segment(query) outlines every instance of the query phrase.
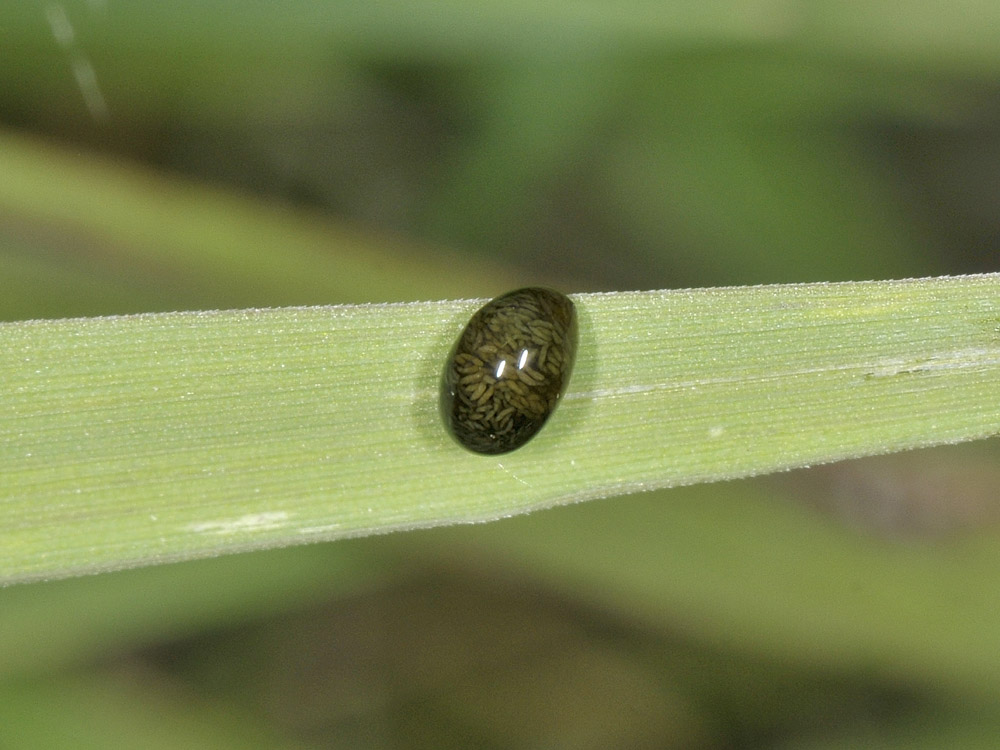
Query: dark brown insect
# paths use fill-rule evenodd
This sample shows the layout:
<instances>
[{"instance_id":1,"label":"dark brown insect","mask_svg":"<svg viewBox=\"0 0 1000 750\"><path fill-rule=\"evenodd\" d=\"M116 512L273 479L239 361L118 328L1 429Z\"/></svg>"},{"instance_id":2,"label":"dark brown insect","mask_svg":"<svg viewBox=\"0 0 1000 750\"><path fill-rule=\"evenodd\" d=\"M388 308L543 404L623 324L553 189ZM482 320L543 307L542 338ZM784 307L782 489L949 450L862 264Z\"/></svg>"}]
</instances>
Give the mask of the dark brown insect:
<instances>
[{"instance_id":1,"label":"dark brown insect","mask_svg":"<svg viewBox=\"0 0 1000 750\"><path fill-rule=\"evenodd\" d=\"M577 325L574 305L565 295L545 288L531 287L513 291L492 300L474 314L453 348L445 366L441 404L442 414L448 430L461 445L475 453L500 454L520 448L538 432L552 413L569 380L577 347Z\"/></svg>"}]
</instances>

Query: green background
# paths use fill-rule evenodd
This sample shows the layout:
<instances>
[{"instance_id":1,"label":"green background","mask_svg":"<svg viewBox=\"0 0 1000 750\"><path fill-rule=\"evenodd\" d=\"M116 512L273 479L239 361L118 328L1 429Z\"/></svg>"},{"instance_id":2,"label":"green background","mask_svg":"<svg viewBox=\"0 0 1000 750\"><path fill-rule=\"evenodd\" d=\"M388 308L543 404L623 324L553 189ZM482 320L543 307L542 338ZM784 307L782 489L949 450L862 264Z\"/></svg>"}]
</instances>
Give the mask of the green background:
<instances>
[{"instance_id":1,"label":"green background","mask_svg":"<svg viewBox=\"0 0 1000 750\"><path fill-rule=\"evenodd\" d=\"M611 3L107 2L11 3L0 11L4 51L0 80L0 318L8 320L163 311L491 296L523 283L545 283L569 292L923 276L997 270L1000 205L1000 9L986 3L934 4ZM830 466L776 477L597 501L480 526L421 531L9 588L0 591L0 743L13 747L691 747L994 746L999 723L996 656L982 651L996 629L996 448L984 443Z\"/></svg>"}]
</instances>

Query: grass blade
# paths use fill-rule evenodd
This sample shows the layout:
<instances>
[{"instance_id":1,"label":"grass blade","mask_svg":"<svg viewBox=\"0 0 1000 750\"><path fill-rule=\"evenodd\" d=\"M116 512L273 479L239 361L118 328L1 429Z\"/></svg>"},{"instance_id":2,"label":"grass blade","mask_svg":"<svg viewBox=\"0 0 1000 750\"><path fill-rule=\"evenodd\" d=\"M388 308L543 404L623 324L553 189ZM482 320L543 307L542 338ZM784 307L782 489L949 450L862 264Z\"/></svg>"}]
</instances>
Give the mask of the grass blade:
<instances>
[{"instance_id":1,"label":"grass blade","mask_svg":"<svg viewBox=\"0 0 1000 750\"><path fill-rule=\"evenodd\" d=\"M939 279L578 295L582 347L566 399L539 437L523 449L498 459L467 454L446 436L438 415L438 380L447 350L478 302L464 301L162 314L2 324L0 420L0 579L7 582L80 573L432 525L493 519L541 507L635 491L752 475L814 463L984 437L1000 431L1000 274Z\"/></svg>"}]
</instances>

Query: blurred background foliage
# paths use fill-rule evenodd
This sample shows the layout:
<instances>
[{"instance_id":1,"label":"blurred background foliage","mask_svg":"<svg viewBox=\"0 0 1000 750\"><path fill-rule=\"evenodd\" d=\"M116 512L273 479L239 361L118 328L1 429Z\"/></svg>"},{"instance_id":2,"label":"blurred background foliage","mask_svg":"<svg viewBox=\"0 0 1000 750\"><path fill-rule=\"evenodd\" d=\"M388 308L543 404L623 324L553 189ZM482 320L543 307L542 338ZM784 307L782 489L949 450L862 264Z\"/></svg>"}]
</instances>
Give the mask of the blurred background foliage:
<instances>
[{"instance_id":1,"label":"blurred background foliage","mask_svg":"<svg viewBox=\"0 0 1000 750\"><path fill-rule=\"evenodd\" d=\"M491 296L523 282L578 291L904 277L1000 270L1000 6L968 0L955 4L546 2L228 2L9 2L0 9L0 317L6 320L183 309ZM994 747L1000 722L997 655L977 654L975 635L994 628L1000 570L996 556L996 448L989 443L830 466L775 478L606 500L497 523L290 549L0 590L0 743L7 747L593 747Z\"/></svg>"}]
</instances>

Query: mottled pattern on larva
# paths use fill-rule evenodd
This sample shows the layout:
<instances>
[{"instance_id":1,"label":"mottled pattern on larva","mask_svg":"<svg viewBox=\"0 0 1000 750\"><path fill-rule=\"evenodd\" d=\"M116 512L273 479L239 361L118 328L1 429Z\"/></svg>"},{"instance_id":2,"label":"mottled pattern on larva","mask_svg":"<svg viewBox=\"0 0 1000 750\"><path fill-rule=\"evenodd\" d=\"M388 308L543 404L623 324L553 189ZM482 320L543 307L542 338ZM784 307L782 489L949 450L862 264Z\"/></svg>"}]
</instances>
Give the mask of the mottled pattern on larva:
<instances>
[{"instance_id":1,"label":"mottled pattern on larva","mask_svg":"<svg viewBox=\"0 0 1000 750\"><path fill-rule=\"evenodd\" d=\"M442 399L442 411L446 424L459 443L476 452L491 454L503 453L520 447L538 431L552 412L568 381L576 349L576 317L572 302L562 294L544 288L524 288L494 299L473 316L454 347L445 369Z\"/></svg>"}]
</instances>

